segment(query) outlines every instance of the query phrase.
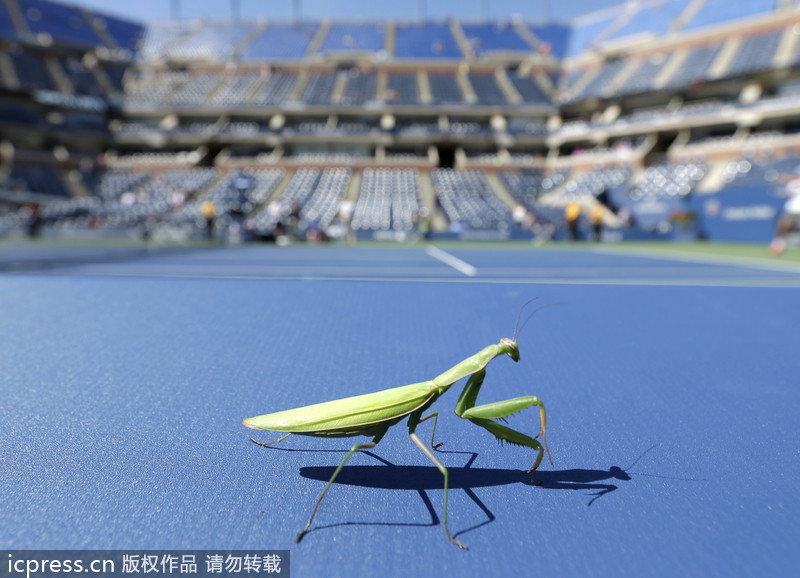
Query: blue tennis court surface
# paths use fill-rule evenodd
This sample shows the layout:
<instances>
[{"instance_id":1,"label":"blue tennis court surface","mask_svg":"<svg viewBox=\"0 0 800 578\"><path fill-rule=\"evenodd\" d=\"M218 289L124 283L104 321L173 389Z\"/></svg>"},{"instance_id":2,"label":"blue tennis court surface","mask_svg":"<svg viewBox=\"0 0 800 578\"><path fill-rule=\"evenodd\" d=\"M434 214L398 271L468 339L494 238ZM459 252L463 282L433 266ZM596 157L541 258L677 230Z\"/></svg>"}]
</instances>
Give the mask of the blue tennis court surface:
<instances>
[{"instance_id":1,"label":"blue tennis court surface","mask_svg":"<svg viewBox=\"0 0 800 578\"><path fill-rule=\"evenodd\" d=\"M444 250L436 247L384 248L303 247L282 248L246 247L237 249L147 254L141 250L120 249L113 253L92 258L86 254L86 248L77 248L76 263L62 268L50 267L60 273L141 278L173 278L238 279L463 282L507 283L650 284L690 285L701 284L732 285L779 285L800 286L800 264L772 260L707 258L675 254L640 253L606 250L533 249L529 250L453 249Z\"/></svg>"},{"instance_id":2,"label":"blue tennis court surface","mask_svg":"<svg viewBox=\"0 0 800 578\"><path fill-rule=\"evenodd\" d=\"M797 331L800 326L800 268L781 262L690 258L594 250L446 248L243 247L153 254L60 254L57 262L29 248L26 256L7 250L0 280L0 512L0 544L10 549L290 549L294 576L426 575L485 576L540 574L544 576L768 576L793 574L798 566L800 447ZM470 551L451 546L442 527L442 475L409 439L405 423L397 424L373 450L355 455L332 487L303 543L294 544L326 482L351 445L367 438L332 440L292 437L268 449L247 440L271 441L279 436L242 427L242 418L429 379L499 338L511 336L519 306L533 296L541 303L566 302L537 313L519 338L521 362L498 358L490 364L478 404L532 394L545 401L554 467L543 463L535 487L526 473L535 457L531 449L499 445L488 432L452 414L462 382L438 400L437 457L451 472L448 527ZM509 418L509 426L532 435L539 431L538 411L531 409ZM416 429L423 441L429 441L432 419Z\"/></svg>"}]
</instances>

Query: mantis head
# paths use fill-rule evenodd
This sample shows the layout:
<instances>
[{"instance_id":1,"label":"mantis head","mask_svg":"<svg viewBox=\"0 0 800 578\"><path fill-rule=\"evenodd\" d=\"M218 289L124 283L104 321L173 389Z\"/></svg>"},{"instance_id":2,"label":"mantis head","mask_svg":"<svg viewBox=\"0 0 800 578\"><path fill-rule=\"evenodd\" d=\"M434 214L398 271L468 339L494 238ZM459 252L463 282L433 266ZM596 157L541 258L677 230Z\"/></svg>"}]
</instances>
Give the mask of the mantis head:
<instances>
[{"instance_id":1,"label":"mantis head","mask_svg":"<svg viewBox=\"0 0 800 578\"><path fill-rule=\"evenodd\" d=\"M504 352L516 362L518 362L520 358L518 345L516 341L508 338L501 338L501 344L504 348Z\"/></svg>"}]
</instances>

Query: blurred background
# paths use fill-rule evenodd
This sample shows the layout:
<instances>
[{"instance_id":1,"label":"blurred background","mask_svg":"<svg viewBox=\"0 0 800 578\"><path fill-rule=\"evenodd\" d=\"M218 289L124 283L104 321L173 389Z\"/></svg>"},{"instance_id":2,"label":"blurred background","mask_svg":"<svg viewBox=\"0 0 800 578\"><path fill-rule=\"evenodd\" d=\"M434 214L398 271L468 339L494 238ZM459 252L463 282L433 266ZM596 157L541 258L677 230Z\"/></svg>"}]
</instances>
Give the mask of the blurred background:
<instances>
[{"instance_id":1,"label":"blurred background","mask_svg":"<svg viewBox=\"0 0 800 578\"><path fill-rule=\"evenodd\" d=\"M131 239L152 242L269 242L437 239L523 240L711 240L768 244L779 236L783 247L797 243L793 220L778 224L793 194L800 191L800 4L791 0L666 0L615 2L418 1L392 5L366 1L218 2L52 2L44 0L3 0L0 11L0 238Z\"/></svg>"}]
</instances>

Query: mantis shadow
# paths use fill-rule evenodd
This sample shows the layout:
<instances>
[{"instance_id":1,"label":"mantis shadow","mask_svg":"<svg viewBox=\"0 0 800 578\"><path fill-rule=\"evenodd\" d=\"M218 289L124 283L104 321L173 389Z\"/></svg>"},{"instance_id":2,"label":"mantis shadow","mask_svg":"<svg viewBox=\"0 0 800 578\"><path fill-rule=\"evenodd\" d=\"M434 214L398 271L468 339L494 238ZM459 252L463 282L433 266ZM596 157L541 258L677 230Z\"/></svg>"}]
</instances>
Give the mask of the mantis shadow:
<instances>
[{"instance_id":1,"label":"mantis shadow","mask_svg":"<svg viewBox=\"0 0 800 578\"><path fill-rule=\"evenodd\" d=\"M632 481L631 475L627 472L657 445L643 452L627 469L612 465L608 470L590 469L536 470L534 485L530 473L522 470L472 467L479 454L475 452L436 450L441 454L464 455L470 456L463 467L448 467L449 477L449 489L462 489L486 516L486 520L452 534L457 537L489 524L497 518L480 499L474 490L478 488L520 484L548 490L588 490L591 497L586 507L591 507L599 498L615 491L619 487L612 481ZM339 474L333 484L389 490L411 490L417 492L426 508L431 520L427 523L401 522L343 522L313 527L309 532L343 526L363 525L368 526L424 527L440 525L440 520L426 491L443 489L443 476L435 466L401 466L394 464L370 451L361 450L362 453L378 461L383 465L346 465ZM335 472L337 466L309 466L300 468L300 475L305 478L327 483ZM347 453L347 450L318 450L272 447L268 449L280 451L301 452ZM668 478L689 481L699 480L679 478Z\"/></svg>"},{"instance_id":2,"label":"mantis shadow","mask_svg":"<svg viewBox=\"0 0 800 578\"><path fill-rule=\"evenodd\" d=\"M480 523L454 533L455 538L493 522L496 518L492 511L483 503L474 490L478 488L520 484L546 489L597 490L590 501L589 506L600 497L617 489L617 485L599 482L611 479L628 480L632 479L620 467L613 466L607 470L574 469L536 472L536 483L532 483L530 473L522 470L472 467L479 454L472 452L446 451L438 450L443 454L461 454L471 456L463 467L448 467L450 490L462 490L485 515L487 519ZM359 525L416 526L436 526L441 522L426 491L443 489L443 476L435 466L398 466L368 451L361 451L365 454L379 461L384 465L348 465L341 470L333 484L389 490L412 490L418 493L431 518L430 523L358 522L347 522L318 526L311 531L342 526ZM336 471L336 466L310 466L300 468L300 476L326 483Z\"/></svg>"}]
</instances>

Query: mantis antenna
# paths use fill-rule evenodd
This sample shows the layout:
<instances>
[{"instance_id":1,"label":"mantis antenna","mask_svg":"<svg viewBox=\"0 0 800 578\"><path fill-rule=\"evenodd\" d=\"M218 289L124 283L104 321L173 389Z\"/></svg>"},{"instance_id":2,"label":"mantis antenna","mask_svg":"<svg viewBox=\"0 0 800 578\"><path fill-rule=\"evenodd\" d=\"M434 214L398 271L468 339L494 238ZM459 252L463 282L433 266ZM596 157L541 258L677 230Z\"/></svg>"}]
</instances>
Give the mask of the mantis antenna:
<instances>
[{"instance_id":1,"label":"mantis antenna","mask_svg":"<svg viewBox=\"0 0 800 578\"><path fill-rule=\"evenodd\" d=\"M512 339L515 342L521 333L528 322L535 314L545 308L557 305L562 305L566 302L557 302L543 305L537 308L529 314L520 327L519 325L519 321L523 310L526 306L537 298L533 298L525 303L521 308L515 326L514 333Z\"/></svg>"},{"instance_id":2,"label":"mantis antenna","mask_svg":"<svg viewBox=\"0 0 800 578\"><path fill-rule=\"evenodd\" d=\"M522 312L529 304L538 299L538 297L534 297L523 304L520 309L517 317L513 334L512 340L516 341L516 337L519 335L517 331Z\"/></svg>"}]
</instances>

